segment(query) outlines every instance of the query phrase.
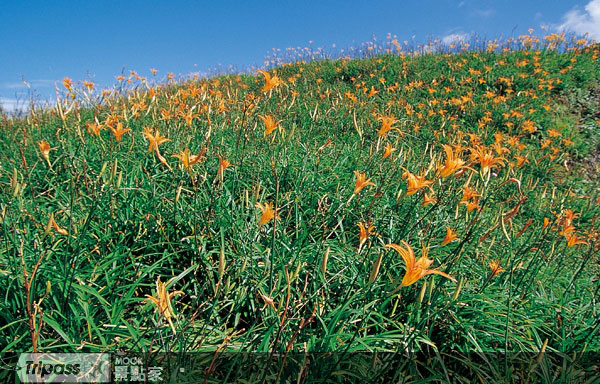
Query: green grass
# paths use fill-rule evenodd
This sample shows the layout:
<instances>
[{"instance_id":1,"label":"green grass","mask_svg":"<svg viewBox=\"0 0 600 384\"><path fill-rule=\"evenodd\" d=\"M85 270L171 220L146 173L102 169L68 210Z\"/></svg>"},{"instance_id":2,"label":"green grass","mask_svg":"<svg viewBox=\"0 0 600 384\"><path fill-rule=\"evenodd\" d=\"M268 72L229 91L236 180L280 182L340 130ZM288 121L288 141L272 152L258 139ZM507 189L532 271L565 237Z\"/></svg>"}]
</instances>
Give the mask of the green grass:
<instances>
[{"instance_id":1,"label":"green grass","mask_svg":"<svg viewBox=\"0 0 600 384\"><path fill-rule=\"evenodd\" d=\"M592 376L587 359L600 351L598 304L598 186L594 175L580 170L597 150L600 119L598 46L557 51L548 47L499 53L477 52L415 56L385 55L359 60L345 59L285 65L274 71L284 83L264 93L264 76L237 75L167 84L149 89L142 80L125 92L104 97L102 104L81 107L89 92L82 87L66 90L55 111L35 110L20 119L3 116L0 122L0 204L2 232L0 252L0 352L34 351L176 353L176 365L190 364L189 354L197 351L196 370L206 373L214 351L241 352L222 365L251 380L295 377L301 365L303 353L333 353L324 363L308 372L337 381L357 375L380 381L385 377L415 381L425 378L462 382L477 376L481 380L577 381ZM398 253L384 245L406 241L419 259L425 246L434 268L451 275L457 282L437 275L425 276L409 287L399 287L407 267ZM157 296L157 277L167 284L167 292L184 291L172 299L174 331L145 295ZM468 167L445 178L439 173L446 158L442 145L450 145ZM502 160L487 173L469 148L489 150ZM186 170L174 156L187 147L196 155L206 146L205 158ZM145 126L170 139L158 147L168 166L161 162L156 151L149 152ZM268 202L276 207L279 218L259 226L260 212L254 204ZM469 212L461 201L466 183L477 192L479 208ZM433 182L414 194L408 193L407 171ZM395 116L397 129L378 137L379 116ZM365 173L373 183L354 196L356 170ZM267 137L260 115L272 115L281 125ZM358 223L371 222L374 233L360 247ZM108 126L118 121L129 130L118 143ZM233 164L219 178L219 155ZM459 239L441 247L448 226ZM52 147L46 162L37 143L44 141ZM250 361L240 361L255 352L256 370L245 370ZM493 275L488 262L497 260L504 271ZM259 360L271 356L276 362L269 371ZM396 149L388 159L381 158L387 143ZM98 137L90 126L96 119L103 126ZM63 234L47 225L52 214ZM582 244L568 245L567 237L576 235ZM423 207L424 193L436 200ZM380 352L375 354L345 356L354 352ZM211 373L223 380L226 369ZM197 113L188 124L185 113ZM544 344L547 357L538 356ZM372 270L380 257L378 274Z\"/></svg>"}]
</instances>

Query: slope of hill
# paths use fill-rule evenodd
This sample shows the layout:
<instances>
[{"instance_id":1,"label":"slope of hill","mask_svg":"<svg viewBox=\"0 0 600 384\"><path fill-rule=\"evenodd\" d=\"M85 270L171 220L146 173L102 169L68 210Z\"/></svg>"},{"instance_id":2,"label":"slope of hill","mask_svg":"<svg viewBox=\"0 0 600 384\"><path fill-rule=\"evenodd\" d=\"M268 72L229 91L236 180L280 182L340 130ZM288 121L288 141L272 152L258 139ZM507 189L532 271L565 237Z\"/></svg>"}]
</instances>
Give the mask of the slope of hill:
<instances>
[{"instance_id":1,"label":"slope of hill","mask_svg":"<svg viewBox=\"0 0 600 384\"><path fill-rule=\"evenodd\" d=\"M537 380L590 378L592 354L600 350L598 306L598 220L600 197L594 171L600 121L598 102L600 49L551 39L536 49L417 55L385 55L364 59L289 64L255 76L235 75L150 86L133 74L128 92L96 92L65 79L65 96L52 111L34 110L20 120L3 116L0 125L0 217L1 223L0 286L5 294L0 306L1 351L69 351L150 353L176 352L172 362L190 367L177 380L191 379L201 372L223 380L229 368L251 379L286 377L296 380L304 366L314 374L424 377L435 374L445 379L478 376L483 380ZM305 362L306 353L333 353L318 368ZM247 354L225 354L215 367L214 351L255 352L253 372ZM382 355L350 355L345 353L381 351Z\"/></svg>"}]
</instances>

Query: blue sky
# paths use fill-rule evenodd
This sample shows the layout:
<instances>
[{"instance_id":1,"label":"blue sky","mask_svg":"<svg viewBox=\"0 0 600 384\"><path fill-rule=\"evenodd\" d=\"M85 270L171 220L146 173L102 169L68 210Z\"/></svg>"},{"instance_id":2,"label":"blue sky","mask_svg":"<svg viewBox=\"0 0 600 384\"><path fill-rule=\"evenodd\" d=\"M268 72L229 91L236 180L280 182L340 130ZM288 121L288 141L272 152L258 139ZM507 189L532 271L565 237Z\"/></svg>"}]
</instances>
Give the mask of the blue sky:
<instances>
[{"instance_id":1,"label":"blue sky","mask_svg":"<svg viewBox=\"0 0 600 384\"><path fill-rule=\"evenodd\" d=\"M495 0L356 1L219 1L95 0L81 1L3 0L0 4L0 103L10 110L18 99L26 99L32 90L42 99L55 97L54 83L68 76L76 81L90 80L104 87L111 86L124 67L127 75L131 69L148 78L152 67L159 70L158 76L165 76L169 72L183 75L195 72L204 73L219 66L226 68L230 65L242 70L254 65L260 66L273 48L305 47L312 41L314 47L340 47L355 46L376 36L381 40L389 33L397 36L399 41L414 40L421 43L455 34L493 39L525 34L530 27L543 36L542 25L548 26L547 31L565 29L581 33L588 30L596 40L600 40L600 0ZM31 85L29 91L21 81L22 76Z\"/></svg>"}]
</instances>

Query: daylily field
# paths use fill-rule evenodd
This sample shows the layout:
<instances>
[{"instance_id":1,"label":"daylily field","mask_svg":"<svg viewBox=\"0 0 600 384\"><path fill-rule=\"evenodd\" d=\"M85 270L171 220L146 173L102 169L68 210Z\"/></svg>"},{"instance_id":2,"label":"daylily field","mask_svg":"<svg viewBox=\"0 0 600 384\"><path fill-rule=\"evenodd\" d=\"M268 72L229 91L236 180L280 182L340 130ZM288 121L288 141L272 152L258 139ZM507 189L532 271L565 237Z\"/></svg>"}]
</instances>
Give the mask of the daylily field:
<instances>
[{"instance_id":1,"label":"daylily field","mask_svg":"<svg viewBox=\"0 0 600 384\"><path fill-rule=\"evenodd\" d=\"M100 352L135 351L160 362L162 352L173 352L170 364L181 367L201 355L183 374L174 368L168 372L173 382L200 380L311 381L317 373L322 380L418 381L431 376L440 381L580 382L600 374L591 362L600 356L599 232L600 46L558 35L539 37L528 35L506 41L405 51L396 40L364 50L359 57L322 60L291 60L256 73L181 79L155 71L125 73L112 90L98 90L93 82L64 79L58 101L52 108L33 108L21 116L0 115L0 352Z\"/></svg>"}]
</instances>

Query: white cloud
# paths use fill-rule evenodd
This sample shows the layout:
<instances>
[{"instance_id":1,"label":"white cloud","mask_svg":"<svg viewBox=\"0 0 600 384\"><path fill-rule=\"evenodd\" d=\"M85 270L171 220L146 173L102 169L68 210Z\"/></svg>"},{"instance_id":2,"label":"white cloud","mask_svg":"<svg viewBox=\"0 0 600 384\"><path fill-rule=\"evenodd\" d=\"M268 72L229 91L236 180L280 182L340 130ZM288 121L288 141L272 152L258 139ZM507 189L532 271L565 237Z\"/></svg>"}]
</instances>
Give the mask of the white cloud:
<instances>
[{"instance_id":1,"label":"white cloud","mask_svg":"<svg viewBox=\"0 0 600 384\"><path fill-rule=\"evenodd\" d=\"M453 44L462 43L460 42L465 42L470 38L469 34L463 33L452 33L454 34L449 34L445 36L441 39L441 42L446 45Z\"/></svg>"},{"instance_id":2,"label":"white cloud","mask_svg":"<svg viewBox=\"0 0 600 384\"><path fill-rule=\"evenodd\" d=\"M57 81L49 79L36 79L32 80L26 80L26 83L22 81L14 82L3 83L0 88L9 89L25 89L30 87L35 89L40 88L53 87Z\"/></svg>"},{"instance_id":3,"label":"white cloud","mask_svg":"<svg viewBox=\"0 0 600 384\"><path fill-rule=\"evenodd\" d=\"M588 33L591 38L598 40L600 40L600 0L591 0L585 7L585 12L583 12L579 9L575 8L566 13L563 17L563 23L557 28L560 30L574 32L578 34L583 34Z\"/></svg>"},{"instance_id":4,"label":"white cloud","mask_svg":"<svg viewBox=\"0 0 600 384\"><path fill-rule=\"evenodd\" d=\"M472 11L471 15L475 17L482 18L488 18L494 15L495 14L495 10L493 9L477 9Z\"/></svg>"},{"instance_id":5,"label":"white cloud","mask_svg":"<svg viewBox=\"0 0 600 384\"><path fill-rule=\"evenodd\" d=\"M4 83L2 84L2 88L7 89L25 89L26 87L26 85L24 83L20 82L16 82L12 83Z\"/></svg>"},{"instance_id":6,"label":"white cloud","mask_svg":"<svg viewBox=\"0 0 600 384\"><path fill-rule=\"evenodd\" d=\"M31 100L25 97L19 98L8 98L0 96L0 106L3 111L10 113L8 114L23 112L25 113L29 111L31 107ZM34 100L34 107L37 109L51 109L55 107L56 103L55 99L47 99L43 101L41 100Z\"/></svg>"},{"instance_id":7,"label":"white cloud","mask_svg":"<svg viewBox=\"0 0 600 384\"><path fill-rule=\"evenodd\" d=\"M12 99L0 97L0 105L4 111L9 113L21 111L26 111L29 107L29 101L24 99L19 100L17 99Z\"/></svg>"}]
</instances>

